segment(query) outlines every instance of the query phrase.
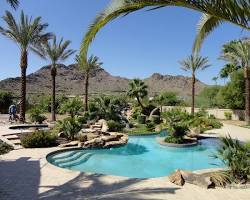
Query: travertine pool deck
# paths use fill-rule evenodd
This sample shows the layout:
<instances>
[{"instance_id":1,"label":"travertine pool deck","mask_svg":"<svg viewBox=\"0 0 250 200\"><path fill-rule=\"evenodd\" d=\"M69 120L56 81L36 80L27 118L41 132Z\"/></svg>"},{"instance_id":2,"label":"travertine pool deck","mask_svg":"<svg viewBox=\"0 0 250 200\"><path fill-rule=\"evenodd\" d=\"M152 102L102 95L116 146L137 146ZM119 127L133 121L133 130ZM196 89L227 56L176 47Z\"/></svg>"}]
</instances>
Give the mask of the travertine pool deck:
<instances>
[{"instance_id":1,"label":"travertine pool deck","mask_svg":"<svg viewBox=\"0 0 250 200\"><path fill-rule=\"evenodd\" d=\"M132 179L128 178L105 175L82 173L59 168L49 164L46 160L46 155L50 152L57 150L59 148L46 148L42 149L22 149L11 151L10 153L0 156L0 200L34 200L38 199L59 200L105 199L110 200L118 200L122 199L127 200L132 199L137 200L144 199L157 200L155 199L168 200L250 200L250 189L213 189L207 190L191 184L186 184L182 187L177 186L169 182L167 177L156 178L152 179ZM241 140L250 140L250 129L229 125L225 125L223 129L212 131L217 134L221 135L230 133L231 137L236 137Z\"/></svg>"}]
</instances>

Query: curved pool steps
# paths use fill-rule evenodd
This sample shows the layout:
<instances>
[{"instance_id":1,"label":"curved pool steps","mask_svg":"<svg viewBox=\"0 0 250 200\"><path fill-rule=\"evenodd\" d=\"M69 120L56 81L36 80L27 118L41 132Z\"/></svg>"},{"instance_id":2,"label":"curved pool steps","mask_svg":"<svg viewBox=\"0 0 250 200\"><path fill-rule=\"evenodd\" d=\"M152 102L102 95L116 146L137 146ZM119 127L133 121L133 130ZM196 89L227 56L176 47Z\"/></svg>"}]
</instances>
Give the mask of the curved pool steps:
<instances>
[{"instance_id":1,"label":"curved pool steps","mask_svg":"<svg viewBox=\"0 0 250 200\"><path fill-rule=\"evenodd\" d=\"M73 161L61 164L58 164L59 167L66 168L70 168L74 166L79 165L88 161L94 154L90 153L86 153L77 159Z\"/></svg>"},{"instance_id":2,"label":"curved pool steps","mask_svg":"<svg viewBox=\"0 0 250 200\"><path fill-rule=\"evenodd\" d=\"M74 155L80 151L79 149L79 151L75 150L76 151L73 151L63 156L54 156L53 159L54 161L58 160L65 159Z\"/></svg>"},{"instance_id":3,"label":"curved pool steps","mask_svg":"<svg viewBox=\"0 0 250 200\"><path fill-rule=\"evenodd\" d=\"M75 155L69 156L68 157L63 159L57 160L54 161L55 164L61 164L70 162L75 161L80 158L87 153L85 152L76 152L78 153L73 154Z\"/></svg>"}]
</instances>

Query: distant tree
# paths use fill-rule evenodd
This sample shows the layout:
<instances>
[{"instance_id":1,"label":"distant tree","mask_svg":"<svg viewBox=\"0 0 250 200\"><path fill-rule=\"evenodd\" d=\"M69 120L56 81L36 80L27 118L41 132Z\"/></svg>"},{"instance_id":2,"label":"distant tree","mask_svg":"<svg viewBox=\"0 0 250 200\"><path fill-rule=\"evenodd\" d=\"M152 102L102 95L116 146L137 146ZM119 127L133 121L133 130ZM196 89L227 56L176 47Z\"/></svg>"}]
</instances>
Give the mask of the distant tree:
<instances>
[{"instance_id":1,"label":"distant tree","mask_svg":"<svg viewBox=\"0 0 250 200\"><path fill-rule=\"evenodd\" d=\"M244 40L232 41L229 43L224 45L222 49L222 54L220 58L226 61L232 66L239 66L244 70L245 90L245 120L247 124L250 124L250 68L250 40Z\"/></svg>"},{"instance_id":2,"label":"distant tree","mask_svg":"<svg viewBox=\"0 0 250 200\"><path fill-rule=\"evenodd\" d=\"M145 107L142 102L142 99L148 95L148 93L147 88L148 88L142 80L138 79L133 79L129 84L129 89L127 93L129 97L133 98L137 98L136 99L138 103L141 107L143 110Z\"/></svg>"},{"instance_id":3,"label":"distant tree","mask_svg":"<svg viewBox=\"0 0 250 200\"><path fill-rule=\"evenodd\" d=\"M237 70L239 71L233 72L230 76L230 80L223 88L222 86L216 97L217 104L221 107L223 108L238 109L244 109L245 101L244 94L245 88L244 79L244 75L242 70Z\"/></svg>"},{"instance_id":4,"label":"distant tree","mask_svg":"<svg viewBox=\"0 0 250 200\"><path fill-rule=\"evenodd\" d=\"M51 107L52 121L56 121L55 102L56 104L56 92L55 87L56 89L56 83L55 79L57 74L57 68L58 62L60 62L64 61L70 57L71 55L75 53L75 51L71 49L68 49L69 46L71 42L69 40L63 41L65 40L61 39L60 42L57 42L56 36L54 36L52 42L50 42L48 41L43 44L40 52L42 57L51 61L51 68L52 88L52 98Z\"/></svg>"},{"instance_id":5,"label":"distant tree","mask_svg":"<svg viewBox=\"0 0 250 200\"><path fill-rule=\"evenodd\" d=\"M13 103L13 97L12 93L8 92L1 92L0 90L0 113L7 113L8 111L9 106Z\"/></svg>"},{"instance_id":6,"label":"distant tree","mask_svg":"<svg viewBox=\"0 0 250 200\"><path fill-rule=\"evenodd\" d=\"M196 105L200 107L204 107L213 108L219 106L218 102L216 97L222 87L223 86L214 85L216 86L211 86L204 88L204 90L199 93L197 97L196 104Z\"/></svg>"},{"instance_id":7,"label":"distant tree","mask_svg":"<svg viewBox=\"0 0 250 200\"><path fill-rule=\"evenodd\" d=\"M204 70L209 67L210 67L210 64L208 64L208 59L207 57L203 57L196 54L189 56L188 58L182 61L180 61L180 63L182 66L181 70L182 69L185 71L190 71L192 76L192 104L191 113L194 114L195 98L195 88L196 78L196 74L198 70Z\"/></svg>"},{"instance_id":8,"label":"distant tree","mask_svg":"<svg viewBox=\"0 0 250 200\"><path fill-rule=\"evenodd\" d=\"M217 84L218 77L216 76L217 77L213 77L212 79L215 83L216 86Z\"/></svg>"},{"instance_id":9,"label":"distant tree","mask_svg":"<svg viewBox=\"0 0 250 200\"><path fill-rule=\"evenodd\" d=\"M76 62L77 60L78 64L83 71L85 75L85 96L84 103L85 101L84 108L85 106L85 111L88 111L88 96L89 80L90 71L102 66L100 65L104 64L98 60L100 59L96 56L91 55L88 60L86 64L84 64L79 56L77 54L76 58Z\"/></svg>"},{"instance_id":10,"label":"distant tree","mask_svg":"<svg viewBox=\"0 0 250 200\"><path fill-rule=\"evenodd\" d=\"M13 41L18 45L21 51L21 60L20 64L21 72L21 89L20 112L20 119L23 123L25 120L25 112L26 90L26 72L28 64L28 51L30 50L38 54L38 47L40 47L42 43L46 42L47 40L51 38L52 34L44 32L49 25L46 23L41 23L41 17L36 17L34 20L25 15L23 11L21 13L20 22L18 23L10 12L6 10L6 13L3 19L7 25L7 28L0 27L0 33Z\"/></svg>"}]
</instances>

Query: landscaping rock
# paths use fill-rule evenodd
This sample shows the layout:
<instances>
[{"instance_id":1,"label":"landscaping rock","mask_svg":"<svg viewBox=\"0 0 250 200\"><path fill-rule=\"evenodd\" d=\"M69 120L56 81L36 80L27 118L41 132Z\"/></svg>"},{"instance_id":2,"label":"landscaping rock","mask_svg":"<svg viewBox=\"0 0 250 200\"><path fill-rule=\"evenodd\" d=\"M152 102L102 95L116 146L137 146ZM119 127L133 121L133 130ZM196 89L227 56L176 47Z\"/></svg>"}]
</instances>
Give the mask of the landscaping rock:
<instances>
[{"instance_id":1,"label":"landscaping rock","mask_svg":"<svg viewBox=\"0 0 250 200\"><path fill-rule=\"evenodd\" d=\"M204 188L208 189L210 188L214 188L215 186L215 185L211 180L211 175L210 173L200 174L196 174L191 172L180 170L180 172L185 181L186 182L192 184L197 185Z\"/></svg>"},{"instance_id":2,"label":"landscaping rock","mask_svg":"<svg viewBox=\"0 0 250 200\"><path fill-rule=\"evenodd\" d=\"M194 127L196 128L190 128L189 132L188 132L187 136L191 138L197 138L201 132L200 128L198 127Z\"/></svg>"},{"instance_id":3,"label":"landscaping rock","mask_svg":"<svg viewBox=\"0 0 250 200\"><path fill-rule=\"evenodd\" d=\"M71 147L78 146L79 142L80 141L72 141L72 142L64 144L60 144L59 147L63 148L67 147Z\"/></svg>"},{"instance_id":4,"label":"landscaping rock","mask_svg":"<svg viewBox=\"0 0 250 200\"><path fill-rule=\"evenodd\" d=\"M107 132L108 130L108 125L106 120L102 119L98 121L99 125L100 123L102 127L101 130L103 132Z\"/></svg>"},{"instance_id":5,"label":"landscaping rock","mask_svg":"<svg viewBox=\"0 0 250 200\"><path fill-rule=\"evenodd\" d=\"M185 182L184 178L183 178L180 170L176 170L176 172L175 172L171 175L169 177L169 181L177 185L182 186L186 183Z\"/></svg>"},{"instance_id":6,"label":"landscaping rock","mask_svg":"<svg viewBox=\"0 0 250 200\"><path fill-rule=\"evenodd\" d=\"M103 147L105 143L101 138L96 138L94 139L93 139L84 143L84 146L90 148L96 148Z\"/></svg>"}]
</instances>

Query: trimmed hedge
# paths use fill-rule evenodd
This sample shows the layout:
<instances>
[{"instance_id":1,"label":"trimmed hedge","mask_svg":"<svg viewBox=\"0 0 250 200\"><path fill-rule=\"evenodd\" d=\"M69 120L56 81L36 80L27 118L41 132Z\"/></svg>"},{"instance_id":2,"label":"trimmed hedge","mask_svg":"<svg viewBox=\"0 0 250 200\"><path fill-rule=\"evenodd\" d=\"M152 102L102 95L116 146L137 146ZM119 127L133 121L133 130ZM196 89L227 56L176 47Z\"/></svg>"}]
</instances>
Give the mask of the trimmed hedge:
<instances>
[{"instance_id":1,"label":"trimmed hedge","mask_svg":"<svg viewBox=\"0 0 250 200\"><path fill-rule=\"evenodd\" d=\"M26 135L21 138L21 143L23 147L28 148L39 148L52 147L57 145L57 139L56 135L49 133L51 132L45 131L36 131L36 132L29 134Z\"/></svg>"}]
</instances>

